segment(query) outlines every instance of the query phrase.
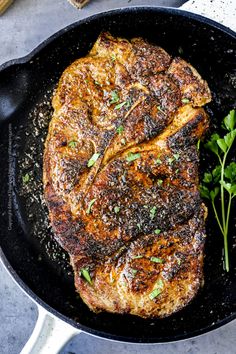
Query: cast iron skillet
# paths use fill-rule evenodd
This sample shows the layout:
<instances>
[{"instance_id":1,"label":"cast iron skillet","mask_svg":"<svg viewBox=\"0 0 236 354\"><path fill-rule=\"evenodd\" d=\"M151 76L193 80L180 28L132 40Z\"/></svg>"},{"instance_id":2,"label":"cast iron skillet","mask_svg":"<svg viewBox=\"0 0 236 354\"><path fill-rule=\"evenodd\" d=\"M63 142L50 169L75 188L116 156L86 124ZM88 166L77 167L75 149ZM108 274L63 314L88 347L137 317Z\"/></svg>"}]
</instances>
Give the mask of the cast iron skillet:
<instances>
[{"instance_id":1,"label":"cast iron skillet","mask_svg":"<svg viewBox=\"0 0 236 354\"><path fill-rule=\"evenodd\" d=\"M135 8L120 9L96 15L67 27L53 36L42 44L27 57L5 63L0 70L0 107L1 129L0 135L1 231L0 243L2 260L21 287L37 302L45 308L73 326L95 335L121 341L147 343L174 341L198 335L223 325L236 317L236 248L231 247L235 236L235 228L230 230L231 270L227 275L222 269L222 240L211 212L208 221L208 237L206 245L205 272L205 284L191 304L181 311L165 319L153 320L144 320L134 316L107 314L109 313L94 314L87 308L74 292L73 279L67 256L51 238L51 232L46 223L47 210L40 201L39 196L41 189L43 140L45 136L50 109L47 103L51 93L62 72L73 60L86 54L102 30L109 30L112 34L129 38L141 36L161 46L174 56L181 54L183 58L191 62L208 82L213 93L213 102L206 108L212 118L213 125L219 125L219 120L231 109L235 106L236 46L236 37L234 32L210 20L182 11L163 8L139 7ZM27 172L30 176L30 181L22 183L22 178ZM42 116L47 118L42 127Z\"/></svg>"}]
</instances>

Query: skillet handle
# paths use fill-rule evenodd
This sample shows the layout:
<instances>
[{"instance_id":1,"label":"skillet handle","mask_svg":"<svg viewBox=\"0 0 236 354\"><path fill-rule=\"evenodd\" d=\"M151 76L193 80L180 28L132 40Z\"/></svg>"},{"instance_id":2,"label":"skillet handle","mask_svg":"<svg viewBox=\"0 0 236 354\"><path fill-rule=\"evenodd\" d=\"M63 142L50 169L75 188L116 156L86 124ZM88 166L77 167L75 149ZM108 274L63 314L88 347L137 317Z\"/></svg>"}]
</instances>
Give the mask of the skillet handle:
<instances>
[{"instance_id":1,"label":"skillet handle","mask_svg":"<svg viewBox=\"0 0 236 354\"><path fill-rule=\"evenodd\" d=\"M20 354L57 354L70 339L81 332L80 330L74 328L68 324L48 313L45 309L38 305L38 318L34 329L28 341L25 345Z\"/></svg>"}]
</instances>

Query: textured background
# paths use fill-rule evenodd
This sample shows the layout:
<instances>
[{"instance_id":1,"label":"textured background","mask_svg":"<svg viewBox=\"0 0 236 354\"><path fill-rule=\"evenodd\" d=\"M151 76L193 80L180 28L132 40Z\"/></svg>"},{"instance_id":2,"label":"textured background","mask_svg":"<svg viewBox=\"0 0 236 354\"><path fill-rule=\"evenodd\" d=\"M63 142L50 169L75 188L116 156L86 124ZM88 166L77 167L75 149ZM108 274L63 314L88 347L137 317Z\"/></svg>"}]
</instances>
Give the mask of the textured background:
<instances>
[{"instance_id":1,"label":"textured background","mask_svg":"<svg viewBox=\"0 0 236 354\"><path fill-rule=\"evenodd\" d=\"M55 32L69 24L97 12L122 6L145 5L178 6L185 1L161 0L94 0L84 9L79 11L74 8L65 0L17 0L0 19L0 64L8 60L26 55L41 42ZM183 354L187 353L192 354L198 353L203 354L236 354L236 320L222 328L208 334L189 340L177 343L145 346L112 342L82 334L76 337L67 344L60 354L134 354L138 353L161 354ZM0 264L0 354L18 354L32 331L37 317L37 308L28 297L24 295ZM225 6L223 0L221 6Z\"/></svg>"}]
</instances>

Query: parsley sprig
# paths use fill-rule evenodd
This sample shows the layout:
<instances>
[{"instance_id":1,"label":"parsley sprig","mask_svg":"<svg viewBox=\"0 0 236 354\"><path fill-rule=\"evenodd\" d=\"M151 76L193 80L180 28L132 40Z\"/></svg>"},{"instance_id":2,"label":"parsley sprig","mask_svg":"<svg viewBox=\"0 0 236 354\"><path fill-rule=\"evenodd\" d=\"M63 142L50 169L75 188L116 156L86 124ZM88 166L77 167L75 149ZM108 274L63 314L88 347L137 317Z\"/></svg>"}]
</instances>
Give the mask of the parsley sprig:
<instances>
[{"instance_id":1,"label":"parsley sprig","mask_svg":"<svg viewBox=\"0 0 236 354\"><path fill-rule=\"evenodd\" d=\"M210 140L206 142L205 147L217 156L219 163L211 172L205 172L204 177L200 186L201 196L210 200L212 205L217 222L224 239L224 248L225 268L228 273L229 269L228 240L228 232L232 200L236 195L236 162L231 162L230 164L226 165L228 154L236 138L236 114L235 110L231 110L227 116L223 119L222 126L227 132L222 138L216 133L211 136ZM215 200L219 193L220 195L221 205L220 210L216 210ZM228 198L226 196L227 192Z\"/></svg>"},{"instance_id":2,"label":"parsley sprig","mask_svg":"<svg viewBox=\"0 0 236 354\"><path fill-rule=\"evenodd\" d=\"M110 104L118 103L120 99L118 94L116 90L112 91L111 90L111 95Z\"/></svg>"},{"instance_id":3,"label":"parsley sprig","mask_svg":"<svg viewBox=\"0 0 236 354\"><path fill-rule=\"evenodd\" d=\"M22 180L24 184L27 184L30 180L30 176L27 172L23 177L22 175Z\"/></svg>"},{"instance_id":4,"label":"parsley sprig","mask_svg":"<svg viewBox=\"0 0 236 354\"><path fill-rule=\"evenodd\" d=\"M91 286L92 284L92 280L88 269L86 268L81 268L80 271L80 276L82 276Z\"/></svg>"}]
</instances>

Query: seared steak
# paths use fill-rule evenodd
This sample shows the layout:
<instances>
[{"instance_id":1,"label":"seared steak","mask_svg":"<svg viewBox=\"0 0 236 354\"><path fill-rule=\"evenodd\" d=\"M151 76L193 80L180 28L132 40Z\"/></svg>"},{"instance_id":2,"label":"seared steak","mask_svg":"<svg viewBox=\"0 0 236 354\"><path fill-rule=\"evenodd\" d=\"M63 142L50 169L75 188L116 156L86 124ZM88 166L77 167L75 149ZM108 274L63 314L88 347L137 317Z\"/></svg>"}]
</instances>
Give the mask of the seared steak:
<instances>
[{"instance_id":1,"label":"seared steak","mask_svg":"<svg viewBox=\"0 0 236 354\"><path fill-rule=\"evenodd\" d=\"M95 312L104 311L133 314L143 317L165 317L184 307L195 296L203 279L203 252L205 237L205 226L206 208L200 198L198 187L198 167L199 159L196 144L208 127L208 118L202 106L212 99L207 84L190 64L180 58L171 58L162 48L150 44L140 38L129 40L112 37L109 33L102 33L89 54L71 64L63 73L53 99L54 114L50 124L44 155L44 183L45 197L56 239L69 254L74 271L76 288L84 302Z\"/></svg>"}]
</instances>

